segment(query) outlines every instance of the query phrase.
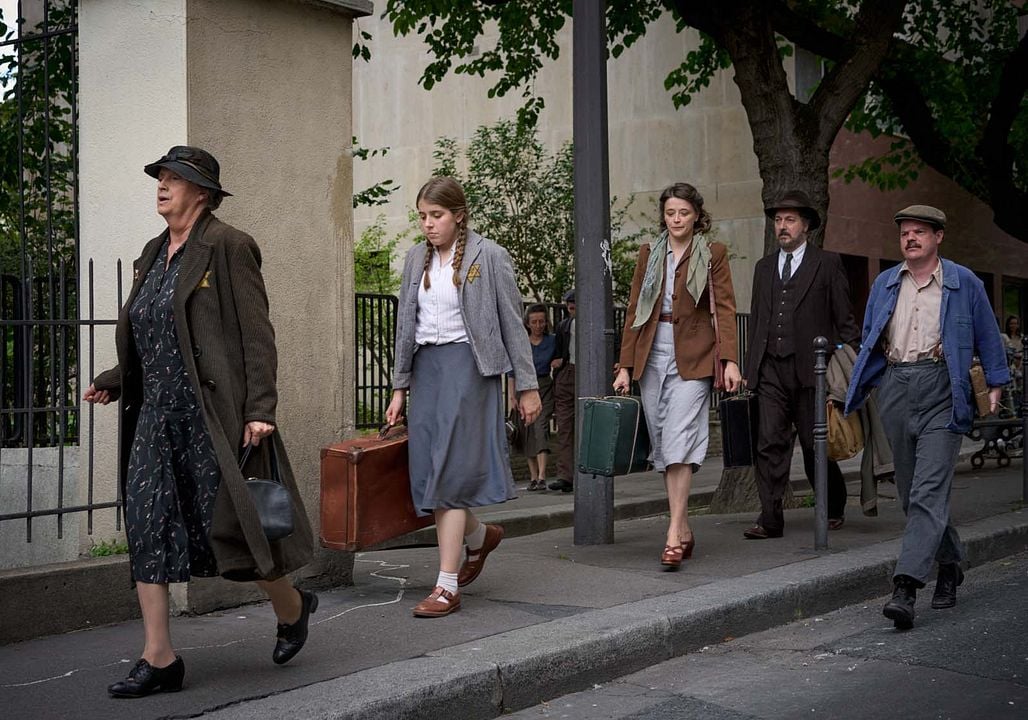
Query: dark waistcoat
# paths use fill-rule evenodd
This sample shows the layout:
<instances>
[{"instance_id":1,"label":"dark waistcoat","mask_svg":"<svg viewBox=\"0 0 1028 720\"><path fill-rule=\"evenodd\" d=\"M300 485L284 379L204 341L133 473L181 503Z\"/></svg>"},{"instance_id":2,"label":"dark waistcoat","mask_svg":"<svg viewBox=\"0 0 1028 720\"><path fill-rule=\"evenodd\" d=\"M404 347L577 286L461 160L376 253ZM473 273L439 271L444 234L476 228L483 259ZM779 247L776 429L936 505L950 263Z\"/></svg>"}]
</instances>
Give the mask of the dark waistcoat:
<instances>
[{"instance_id":1,"label":"dark waistcoat","mask_svg":"<svg viewBox=\"0 0 1028 720\"><path fill-rule=\"evenodd\" d=\"M795 354L794 324L793 319L796 299L795 284L792 277L788 282L783 283L778 273L774 271L772 285L772 296L773 300L771 324L768 340L768 353L780 359Z\"/></svg>"}]
</instances>

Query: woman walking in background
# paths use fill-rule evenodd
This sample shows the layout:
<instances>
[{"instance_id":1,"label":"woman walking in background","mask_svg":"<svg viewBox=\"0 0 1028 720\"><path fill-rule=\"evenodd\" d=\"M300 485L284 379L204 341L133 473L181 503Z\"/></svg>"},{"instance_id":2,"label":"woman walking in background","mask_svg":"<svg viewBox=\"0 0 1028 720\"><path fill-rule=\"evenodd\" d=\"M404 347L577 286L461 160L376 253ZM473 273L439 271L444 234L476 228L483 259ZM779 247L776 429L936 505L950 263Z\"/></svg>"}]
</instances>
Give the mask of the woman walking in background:
<instances>
[{"instance_id":1,"label":"woman walking in background","mask_svg":"<svg viewBox=\"0 0 1028 720\"><path fill-rule=\"evenodd\" d=\"M545 491L547 462L550 451L549 423L554 409L553 381L550 374L552 362L556 352L556 336L551 333L547 309L544 304L535 304L528 307L525 313L525 326L528 331L542 408L540 415L532 424L525 427L523 446L523 454L526 458L530 474L529 491ZM508 384L511 407L515 406L513 385Z\"/></svg>"},{"instance_id":2,"label":"woman walking in background","mask_svg":"<svg viewBox=\"0 0 1028 720\"><path fill-rule=\"evenodd\" d=\"M386 421L392 425L401 419L408 391L410 395L409 444L411 494L418 515L434 514L441 567L432 593L412 610L417 617L442 617L458 610L461 604L460 589L478 578L487 556L503 538L503 527L481 523L469 509L515 499L503 413L501 376L512 369L518 411L527 426L538 417L541 405L530 346L520 315L521 300L508 251L469 229L466 199L461 185L451 177L433 177L418 191L417 210L426 242L414 246L406 256L400 291L392 401L386 411ZM463 564L460 550L468 546Z\"/></svg>"},{"instance_id":3,"label":"woman walking in background","mask_svg":"<svg viewBox=\"0 0 1028 720\"><path fill-rule=\"evenodd\" d=\"M711 306L716 310L720 333L720 349L726 389L732 392L741 385L735 327L736 308L726 246L706 239L703 235L712 225L699 191L687 183L677 183L664 190L660 196L661 236L654 244L641 246L633 278L622 341L619 368L613 386L618 393L627 393L632 379L640 382L643 407L652 444L651 460L658 471L664 473L671 517L660 563L673 570L692 555L696 540L688 522L688 500L692 478L706 457L709 435L709 407L715 356L715 331L712 325Z\"/></svg>"}]
</instances>

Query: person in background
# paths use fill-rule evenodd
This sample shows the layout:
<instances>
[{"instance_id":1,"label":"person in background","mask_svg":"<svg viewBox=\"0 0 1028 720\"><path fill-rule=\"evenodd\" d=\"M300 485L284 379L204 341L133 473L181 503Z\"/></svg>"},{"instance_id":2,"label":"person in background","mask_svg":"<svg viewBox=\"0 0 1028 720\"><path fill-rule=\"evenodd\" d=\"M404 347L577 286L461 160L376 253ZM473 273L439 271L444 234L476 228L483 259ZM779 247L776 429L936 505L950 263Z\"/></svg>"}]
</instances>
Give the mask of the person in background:
<instances>
[{"instance_id":1,"label":"person in background","mask_svg":"<svg viewBox=\"0 0 1028 720\"><path fill-rule=\"evenodd\" d=\"M269 596L279 623L272 661L282 665L296 655L307 641L309 616L318 608L316 594L295 588L287 575L307 564L313 554L313 535L276 426L276 351L258 247L250 236L220 221L212 213L229 194L220 185L220 165L210 153L196 147L176 146L143 170L156 180L156 208L168 227L146 245L134 266L134 281L115 328L119 366L98 375L83 396L86 402L105 404L119 399L122 418L120 474L131 571L141 609L145 639L142 655L127 677L107 688L113 698L135 698L182 689L185 661L174 653L169 624L169 584L220 574L231 580L254 580ZM243 478L262 474L262 453L252 453L245 467L239 468L239 453L246 445L267 446L274 443L283 481L293 498L294 534L271 543L266 538Z\"/></svg>"},{"instance_id":2,"label":"person in background","mask_svg":"<svg viewBox=\"0 0 1028 720\"><path fill-rule=\"evenodd\" d=\"M900 630L913 627L916 591L925 586L934 563L938 561L938 574L931 607L935 609L953 608L963 576L964 549L950 516L950 489L963 435L971 429L974 414L971 386L968 378L973 354L979 355L989 389L990 412L997 411L1003 386L1010 380L1003 343L982 281L969 269L938 256L947 218L941 210L925 205L912 205L895 214L903 263L880 274L873 283L864 319L861 346L848 389L845 413L858 409L875 386L881 415L894 456L896 485L907 520L893 577L894 592L882 611Z\"/></svg>"},{"instance_id":3,"label":"person in background","mask_svg":"<svg viewBox=\"0 0 1028 720\"><path fill-rule=\"evenodd\" d=\"M556 351L556 338L550 331L549 319L546 304L534 304L527 308L524 318L529 337L542 406L542 410L539 416L532 424L525 427L523 446L522 451L527 460L530 476L528 491L545 491L547 462L550 453L549 440L549 424L554 408L553 382L550 374ZM509 403L513 408L516 404L514 394L513 383L508 383Z\"/></svg>"},{"instance_id":4,"label":"person in background","mask_svg":"<svg viewBox=\"0 0 1028 720\"><path fill-rule=\"evenodd\" d=\"M1000 334L1005 346L1010 352L1023 352L1023 339L1020 327L1020 321L1017 316L1011 315L1007 317L1004 327L1004 333Z\"/></svg>"},{"instance_id":5,"label":"person in background","mask_svg":"<svg viewBox=\"0 0 1028 720\"><path fill-rule=\"evenodd\" d=\"M426 242L415 245L407 254L402 275L397 323L393 395L385 415L390 426L401 420L408 391L410 399L408 452L412 501L418 515L434 514L441 567L432 593L412 609L416 617L442 617L461 609L460 589L477 579L488 555L503 540L503 527L481 523L469 509L499 503L516 497L503 414L502 375L513 370L515 399L523 422L530 426L542 410L531 350L521 317L521 299L508 251L470 230L464 190L454 178L441 176L430 179L417 194L417 212ZM466 545L465 559L461 565L461 549Z\"/></svg>"},{"instance_id":6,"label":"person in background","mask_svg":"<svg viewBox=\"0 0 1028 720\"><path fill-rule=\"evenodd\" d=\"M575 415L576 393L575 352L575 289L573 288L562 297L569 314L557 325L555 357L551 364L553 368L554 402L558 436L558 470L556 479L549 483L549 489L568 493L573 491L573 485L576 474L575 461Z\"/></svg>"},{"instance_id":7,"label":"person in background","mask_svg":"<svg viewBox=\"0 0 1028 720\"><path fill-rule=\"evenodd\" d=\"M721 354L726 389L733 392L741 385L735 325L736 305L726 246L705 238L713 223L695 186L678 182L664 190L660 197L660 237L654 244L641 246L632 282L622 338L619 368L612 388L619 393L628 393L632 379L639 381L652 450L650 459L656 470L664 474L671 516L660 564L674 570L693 554L695 538L688 521L688 502L692 478L705 459L709 438L709 409L715 358L715 331L711 321L712 308L716 311L720 330Z\"/></svg>"}]
</instances>

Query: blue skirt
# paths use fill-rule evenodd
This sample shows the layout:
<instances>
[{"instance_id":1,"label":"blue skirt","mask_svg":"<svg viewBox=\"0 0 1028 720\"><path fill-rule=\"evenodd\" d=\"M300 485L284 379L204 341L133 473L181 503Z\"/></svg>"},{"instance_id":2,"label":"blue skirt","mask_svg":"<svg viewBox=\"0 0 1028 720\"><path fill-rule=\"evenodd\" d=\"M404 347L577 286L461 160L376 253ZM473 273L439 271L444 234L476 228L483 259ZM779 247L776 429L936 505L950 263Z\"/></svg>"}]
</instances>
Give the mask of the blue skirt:
<instances>
[{"instance_id":1,"label":"blue skirt","mask_svg":"<svg viewBox=\"0 0 1028 720\"><path fill-rule=\"evenodd\" d=\"M483 377L479 372L469 345L465 343L420 346L414 354L409 396L408 426L409 430L409 462L412 499L417 513L424 516L436 509L469 508L501 503L517 497L510 466L509 451L504 423L501 376Z\"/></svg>"}]
</instances>

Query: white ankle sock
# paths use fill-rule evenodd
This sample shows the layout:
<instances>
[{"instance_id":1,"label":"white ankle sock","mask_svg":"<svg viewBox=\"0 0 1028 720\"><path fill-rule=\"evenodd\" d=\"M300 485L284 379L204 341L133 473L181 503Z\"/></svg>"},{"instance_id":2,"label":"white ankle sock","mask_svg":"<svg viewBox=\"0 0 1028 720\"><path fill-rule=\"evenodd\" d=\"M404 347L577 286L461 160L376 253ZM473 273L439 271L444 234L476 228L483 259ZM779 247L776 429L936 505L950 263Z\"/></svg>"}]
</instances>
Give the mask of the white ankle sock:
<instances>
[{"instance_id":1,"label":"white ankle sock","mask_svg":"<svg viewBox=\"0 0 1028 720\"><path fill-rule=\"evenodd\" d=\"M476 530L465 536L465 541L469 549L474 552L482 548L486 534L486 527L485 523L480 522Z\"/></svg>"},{"instance_id":2,"label":"white ankle sock","mask_svg":"<svg viewBox=\"0 0 1028 720\"><path fill-rule=\"evenodd\" d=\"M440 571L438 575L436 586L442 587L452 593L456 593L458 590L458 573L448 573Z\"/></svg>"}]
</instances>

